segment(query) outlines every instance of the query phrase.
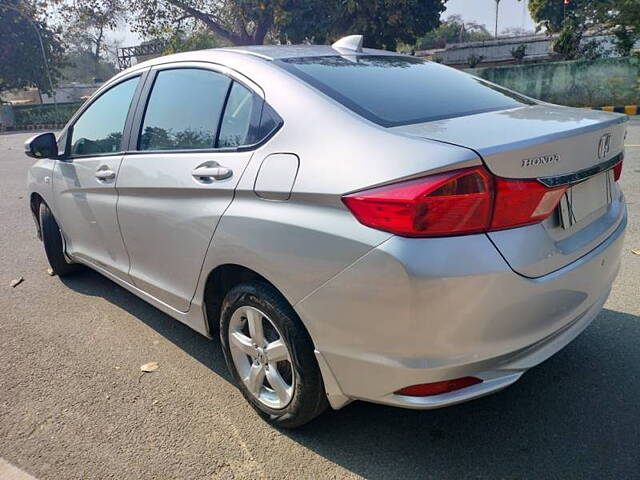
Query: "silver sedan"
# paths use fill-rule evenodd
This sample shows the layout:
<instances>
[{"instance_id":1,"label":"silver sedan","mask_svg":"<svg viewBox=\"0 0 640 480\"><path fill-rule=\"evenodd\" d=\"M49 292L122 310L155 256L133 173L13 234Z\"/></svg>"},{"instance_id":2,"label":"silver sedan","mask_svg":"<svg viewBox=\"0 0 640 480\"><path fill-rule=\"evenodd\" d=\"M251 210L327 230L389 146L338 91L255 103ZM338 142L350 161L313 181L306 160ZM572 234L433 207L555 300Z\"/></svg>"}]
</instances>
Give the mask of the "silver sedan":
<instances>
[{"instance_id":1,"label":"silver sedan","mask_svg":"<svg viewBox=\"0 0 640 480\"><path fill-rule=\"evenodd\" d=\"M37 159L29 174L30 204L51 267L58 276L70 275L82 265L92 268L203 335L219 337L231 373L244 397L266 419L279 427L300 427L330 406L337 410L355 399L423 410L450 405L503 389L566 345L591 323L605 302L619 267L626 216L624 198L617 181L621 175L626 116L562 107L537 101L453 69L410 56L362 48L362 37L350 36L331 46L262 46L206 50L168 56L141 63L116 75L87 101L58 136L42 133L25 144L26 154Z\"/></svg>"}]
</instances>

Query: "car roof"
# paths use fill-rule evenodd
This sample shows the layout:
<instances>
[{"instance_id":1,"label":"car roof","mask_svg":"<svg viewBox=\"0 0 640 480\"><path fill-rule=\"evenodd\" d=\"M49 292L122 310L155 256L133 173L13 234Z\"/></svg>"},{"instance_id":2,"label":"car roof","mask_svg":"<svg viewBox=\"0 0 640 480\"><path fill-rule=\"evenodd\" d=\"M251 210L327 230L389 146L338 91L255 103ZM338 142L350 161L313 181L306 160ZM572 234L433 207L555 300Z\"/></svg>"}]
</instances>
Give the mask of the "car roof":
<instances>
[{"instance_id":1,"label":"car roof","mask_svg":"<svg viewBox=\"0 0 640 480\"><path fill-rule=\"evenodd\" d=\"M106 83L110 84L127 75L145 68L153 67L164 64L177 62L206 61L219 62L233 68L234 64L238 65L237 61L249 61L268 62L290 58L297 58L327 56L341 56L349 58L361 56L407 56L400 53L382 50L365 48L356 51L327 45L254 45L216 48L191 51L165 55L147 60L136 64L118 73Z\"/></svg>"},{"instance_id":2,"label":"car roof","mask_svg":"<svg viewBox=\"0 0 640 480\"><path fill-rule=\"evenodd\" d=\"M240 46L198 50L167 55L153 58L137 64L125 71L136 70L140 68L178 61L201 61L215 58L221 55L236 55L240 57L260 59L270 61L291 58L326 56L358 56L375 55L396 56L403 55L396 52L365 48L360 51L348 51L341 49L337 49L329 45L257 45L253 46Z\"/></svg>"},{"instance_id":3,"label":"car roof","mask_svg":"<svg viewBox=\"0 0 640 480\"><path fill-rule=\"evenodd\" d=\"M352 51L346 52L341 49L337 49L329 45L257 45L253 46L241 46L212 49L218 51L224 51L244 54L257 56L269 60L276 60L288 58L346 55L353 55L357 56L364 55L383 55L396 56L400 54L383 50L371 49L362 49L362 51Z\"/></svg>"}]
</instances>

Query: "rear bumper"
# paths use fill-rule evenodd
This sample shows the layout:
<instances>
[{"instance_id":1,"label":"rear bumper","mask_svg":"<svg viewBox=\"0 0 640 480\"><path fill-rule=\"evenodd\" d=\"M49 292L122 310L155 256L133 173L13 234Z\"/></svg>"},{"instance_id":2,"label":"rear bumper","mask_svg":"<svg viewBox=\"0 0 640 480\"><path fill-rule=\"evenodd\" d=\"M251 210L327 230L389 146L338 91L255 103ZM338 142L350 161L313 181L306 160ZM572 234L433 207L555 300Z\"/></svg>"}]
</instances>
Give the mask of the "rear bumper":
<instances>
[{"instance_id":1,"label":"rear bumper","mask_svg":"<svg viewBox=\"0 0 640 480\"><path fill-rule=\"evenodd\" d=\"M598 247L569 265L546 276L530 279L514 273L485 235L440 239L410 239L392 237L294 306L308 328L314 341L330 401L335 409L355 399L411 408L435 408L455 404L497 391L513 383L528 369L547 359L575 338L597 315L606 300L618 270L626 221L626 215L618 228ZM482 379L483 383L445 394L421 398L395 395L395 391L410 385L440 381L472 375Z\"/></svg>"}]
</instances>

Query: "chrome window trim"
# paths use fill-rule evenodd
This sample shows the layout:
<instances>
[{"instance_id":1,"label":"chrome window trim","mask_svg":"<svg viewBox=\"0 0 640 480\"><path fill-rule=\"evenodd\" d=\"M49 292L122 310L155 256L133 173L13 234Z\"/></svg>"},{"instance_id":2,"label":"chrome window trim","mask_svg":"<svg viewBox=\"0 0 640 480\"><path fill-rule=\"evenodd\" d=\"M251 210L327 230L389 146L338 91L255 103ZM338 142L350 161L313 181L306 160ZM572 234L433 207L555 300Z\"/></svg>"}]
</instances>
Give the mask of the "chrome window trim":
<instances>
[{"instance_id":1,"label":"chrome window trim","mask_svg":"<svg viewBox=\"0 0 640 480\"><path fill-rule=\"evenodd\" d=\"M624 153L623 151L609 160L592 167L572 173L564 175L544 177L537 178L538 181L548 187L556 187L579 182L587 179L604 171L608 170L624 159Z\"/></svg>"},{"instance_id":2,"label":"chrome window trim","mask_svg":"<svg viewBox=\"0 0 640 480\"><path fill-rule=\"evenodd\" d=\"M158 72L164 70L169 70L181 68L192 68L208 70L216 72L226 76L238 82L255 93L264 100L266 100L265 93L261 86L251 79L238 71L217 62L200 60L198 61L186 61L174 61L156 64L150 67L151 72Z\"/></svg>"}]
</instances>

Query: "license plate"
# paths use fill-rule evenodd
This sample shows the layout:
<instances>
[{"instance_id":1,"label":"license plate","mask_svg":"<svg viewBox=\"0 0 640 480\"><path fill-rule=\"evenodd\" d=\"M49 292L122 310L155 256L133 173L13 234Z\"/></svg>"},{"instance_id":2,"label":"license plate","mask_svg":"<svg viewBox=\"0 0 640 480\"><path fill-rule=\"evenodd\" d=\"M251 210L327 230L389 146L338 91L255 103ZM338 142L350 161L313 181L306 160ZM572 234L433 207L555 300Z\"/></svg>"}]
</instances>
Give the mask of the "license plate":
<instances>
[{"instance_id":1,"label":"license plate","mask_svg":"<svg viewBox=\"0 0 640 480\"><path fill-rule=\"evenodd\" d=\"M608 206L612 201L613 171L610 170L594 176L587 180L569 188L561 200L560 205L560 217L563 228L569 228L585 219L594 213Z\"/></svg>"}]
</instances>

